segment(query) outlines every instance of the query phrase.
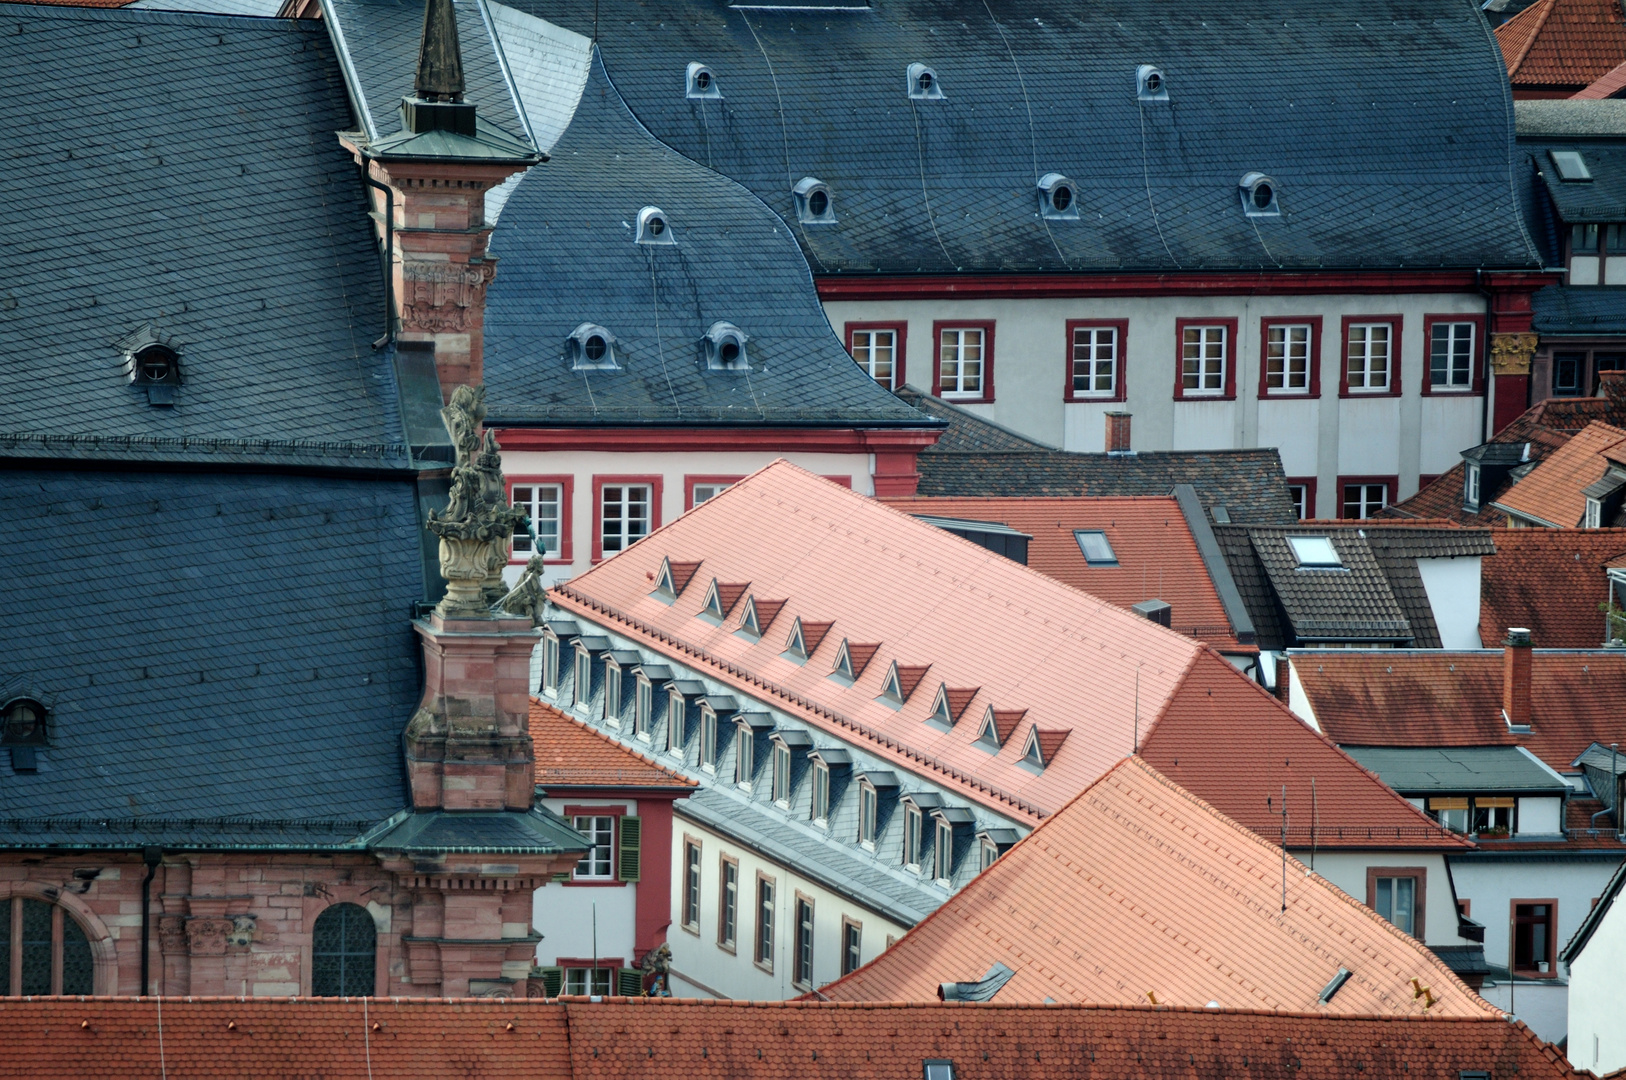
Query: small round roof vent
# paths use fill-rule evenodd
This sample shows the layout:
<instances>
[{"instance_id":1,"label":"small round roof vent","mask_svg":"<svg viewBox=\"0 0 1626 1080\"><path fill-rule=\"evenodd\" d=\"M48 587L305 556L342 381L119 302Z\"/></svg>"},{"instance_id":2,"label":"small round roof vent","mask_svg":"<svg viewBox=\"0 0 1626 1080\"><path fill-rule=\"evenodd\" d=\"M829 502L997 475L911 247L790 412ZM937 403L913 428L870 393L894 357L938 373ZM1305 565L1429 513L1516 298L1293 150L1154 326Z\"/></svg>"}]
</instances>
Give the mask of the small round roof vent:
<instances>
[{"instance_id":1,"label":"small round roof vent","mask_svg":"<svg viewBox=\"0 0 1626 1080\"><path fill-rule=\"evenodd\" d=\"M567 340L567 348L571 356L573 370L615 370L619 368L616 350L617 342L613 334L602 326L584 322L573 331Z\"/></svg>"},{"instance_id":2,"label":"small round roof vent","mask_svg":"<svg viewBox=\"0 0 1626 1080\"><path fill-rule=\"evenodd\" d=\"M1047 219L1078 220L1077 188L1073 181L1059 172L1050 172L1039 179L1037 187L1041 215Z\"/></svg>"},{"instance_id":3,"label":"small round roof vent","mask_svg":"<svg viewBox=\"0 0 1626 1080\"><path fill-rule=\"evenodd\" d=\"M654 206L647 206L640 210L637 219L636 242L640 244L657 245L672 245L676 243L669 221L663 211Z\"/></svg>"},{"instance_id":4,"label":"small round roof vent","mask_svg":"<svg viewBox=\"0 0 1626 1080\"><path fill-rule=\"evenodd\" d=\"M702 340L702 351L707 367L715 371L744 372L749 370L749 361L746 349L748 336L735 325L726 321L718 321L713 323Z\"/></svg>"},{"instance_id":5,"label":"small round roof vent","mask_svg":"<svg viewBox=\"0 0 1626 1080\"><path fill-rule=\"evenodd\" d=\"M1161 69L1153 65L1142 64L1137 67L1137 99L1143 102L1169 102L1169 97L1165 76Z\"/></svg>"},{"instance_id":6,"label":"small round roof vent","mask_svg":"<svg viewBox=\"0 0 1626 1080\"><path fill-rule=\"evenodd\" d=\"M1278 186L1272 178L1260 172L1249 172L1243 176L1239 182L1241 200L1245 214L1250 217L1280 217Z\"/></svg>"},{"instance_id":7,"label":"small round roof vent","mask_svg":"<svg viewBox=\"0 0 1626 1080\"><path fill-rule=\"evenodd\" d=\"M796 202L796 208L799 221L804 224L836 224L837 220L834 213L830 190L824 182L813 177L804 177L795 185L793 192Z\"/></svg>"},{"instance_id":8,"label":"small round roof vent","mask_svg":"<svg viewBox=\"0 0 1626 1080\"><path fill-rule=\"evenodd\" d=\"M720 100L722 96L714 74L706 65L696 62L692 62L687 65L686 88L686 97L690 99L709 99Z\"/></svg>"},{"instance_id":9,"label":"small round roof vent","mask_svg":"<svg viewBox=\"0 0 1626 1080\"><path fill-rule=\"evenodd\" d=\"M907 69L907 92L909 98L917 100L939 100L944 97L935 71L926 65L919 63L911 63Z\"/></svg>"}]
</instances>

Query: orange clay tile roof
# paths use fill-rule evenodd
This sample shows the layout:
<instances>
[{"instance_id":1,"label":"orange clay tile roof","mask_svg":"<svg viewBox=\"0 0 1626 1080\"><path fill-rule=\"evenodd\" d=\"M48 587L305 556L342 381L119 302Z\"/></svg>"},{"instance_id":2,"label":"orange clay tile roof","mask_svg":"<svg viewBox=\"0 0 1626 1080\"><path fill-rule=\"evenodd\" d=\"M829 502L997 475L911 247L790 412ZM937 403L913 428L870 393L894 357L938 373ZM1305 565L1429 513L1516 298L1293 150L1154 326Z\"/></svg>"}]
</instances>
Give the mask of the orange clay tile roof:
<instances>
[{"instance_id":1,"label":"orange clay tile roof","mask_svg":"<svg viewBox=\"0 0 1626 1080\"><path fill-rule=\"evenodd\" d=\"M905 513L1001 523L1031 536L1027 565L1049 576L1125 608L1146 599L1163 599L1172 606L1172 628L1228 651L1252 651L1237 644L1220 600L1175 498L1165 496L1136 497L1016 498L897 498L883 500ZM1073 533L1078 529L1103 529L1120 561L1117 567L1090 567L1085 560Z\"/></svg>"},{"instance_id":2,"label":"orange clay tile roof","mask_svg":"<svg viewBox=\"0 0 1626 1080\"><path fill-rule=\"evenodd\" d=\"M940 983L977 981L998 962L1015 972L995 996L1005 1003L1074 1002L1169 1005L1314 1012L1339 1015L1497 1016L1501 1013L1467 988L1431 951L1290 857L1286 859L1286 912L1282 912L1282 850L1205 803L1138 758L1126 758L868 965L820 990L837 1001L926 1001L937 997ZM1341 966L1353 974L1327 1004L1318 997ZM1413 992L1413 978L1437 999L1429 1009Z\"/></svg>"},{"instance_id":3,"label":"orange clay tile roof","mask_svg":"<svg viewBox=\"0 0 1626 1080\"><path fill-rule=\"evenodd\" d=\"M957 1080L1296 1080L1360 1075L1364 1080L1450 1079L1467 1070L1523 1080L1591 1080L1521 1024L1498 1019L1352 1017L1198 1009L1061 1005L764 1003L611 998L605 1001L467 1000L222 999L163 1000L163 1053L156 1035L159 1004L151 999L0 999L0 1028L14 1034L0 1060L0 1078L168 1076L197 1080L305 1076L336 1080L450 1080L474 1077L508 1080L666 1080L675 1074L700 1080L916 1080L926 1059L953 1060Z\"/></svg>"},{"instance_id":4,"label":"orange clay tile roof","mask_svg":"<svg viewBox=\"0 0 1626 1080\"><path fill-rule=\"evenodd\" d=\"M1517 88L1556 87L1584 88L1626 60L1626 17L1619 0L1541 0L1495 30L1513 87Z\"/></svg>"},{"instance_id":5,"label":"orange clay tile roof","mask_svg":"<svg viewBox=\"0 0 1626 1080\"><path fill-rule=\"evenodd\" d=\"M697 667L737 692L769 699L815 728L868 741L875 752L914 772L934 772L986 805L1034 816L1058 809L1132 747L1137 711L1144 720L1159 714L1204 645L800 468L778 460L548 595L564 612L612 626L650 650ZM786 632L767 633L754 642L736 634L735 619L715 625L699 618L703 590L691 587L669 604L652 594L651 579L665 556L706 559L708 575L750 581L766 595L788 598L786 613L836 620L821 646L803 665L785 657ZM929 678L900 709L878 700L891 659L933 665ZM1019 762L1029 727L1081 729L1037 775ZM850 687L828 677L843 638L882 643L877 658ZM957 724L945 732L925 723L940 686L981 688ZM996 755L973 743L987 707L1028 712Z\"/></svg>"},{"instance_id":6,"label":"orange clay tile roof","mask_svg":"<svg viewBox=\"0 0 1626 1080\"><path fill-rule=\"evenodd\" d=\"M1502 717L1503 653L1499 650L1471 652L1379 650L1293 652L1294 675L1303 689L1320 730L1341 746L1433 747L1518 745L1526 748L1554 769L1563 773L1590 743L1624 742L1626 706L1626 651L1552 652L1535 649L1532 658L1532 731L1511 733Z\"/></svg>"},{"instance_id":7,"label":"orange clay tile roof","mask_svg":"<svg viewBox=\"0 0 1626 1080\"><path fill-rule=\"evenodd\" d=\"M1269 840L1279 841L1282 825L1280 806L1285 784L1288 812L1288 845L1291 849L1386 848L1461 849L1473 845L1442 828L1318 732L1311 729L1257 685L1229 678L1217 668L1226 661L1212 656L1199 661L1166 712L1156 721L1140 746L1141 756L1176 783ZM1233 698L1257 694L1269 707L1243 707Z\"/></svg>"},{"instance_id":8,"label":"orange clay tile roof","mask_svg":"<svg viewBox=\"0 0 1626 1080\"><path fill-rule=\"evenodd\" d=\"M537 784L544 787L581 787L586 786L692 788L695 783L681 775L641 756L546 703L533 698L530 705L529 727L535 750Z\"/></svg>"},{"instance_id":9,"label":"orange clay tile roof","mask_svg":"<svg viewBox=\"0 0 1626 1080\"><path fill-rule=\"evenodd\" d=\"M1583 489L1602 478L1609 465L1606 454L1626 440L1626 431L1601 422L1593 422L1550 454L1528 474L1494 499L1498 506L1561 528L1580 526L1585 508Z\"/></svg>"},{"instance_id":10,"label":"orange clay tile roof","mask_svg":"<svg viewBox=\"0 0 1626 1080\"><path fill-rule=\"evenodd\" d=\"M1626 529L1520 529L1495 529L1492 538L1498 553L1481 561L1481 642L1491 646L1502 641L1509 627L1529 628L1536 643L1549 648L1595 648L1605 641L1605 618L1598 608L1610 597L1605 569L1626 555Z\"/></svg>"},{"instance_id":11,"label":"orange clay tile roof","mask_svg":"<svg viewBox=\"0 0 1626 1080\"><path fill-rule=\"evenodd\" d=\"M1599 100L1613 97L1626 89L1626 60L1622 63L1590 84L1584 89L1572 95L1573 99L1586 100Z\"/></svg>"}]
</instances>

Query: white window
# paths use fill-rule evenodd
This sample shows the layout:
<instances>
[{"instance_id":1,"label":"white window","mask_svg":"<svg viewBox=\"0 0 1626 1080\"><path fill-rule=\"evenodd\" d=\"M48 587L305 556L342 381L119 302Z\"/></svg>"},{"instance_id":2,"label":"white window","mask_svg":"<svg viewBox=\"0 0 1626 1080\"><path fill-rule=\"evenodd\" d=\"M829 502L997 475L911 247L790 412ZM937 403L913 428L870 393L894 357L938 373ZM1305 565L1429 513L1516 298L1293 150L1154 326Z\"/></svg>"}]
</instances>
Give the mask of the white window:
<instances>
[{"instance_id":1,"label":"white window","mask_svg":"<svg viewBox=\"0 0 1626 1080\"><path fill-rule=\"evenodd\" d=\"M896 350L897 332L891 329L870 329L851 331L851 352L854 359L873 379L889 389L896 389Z\"/></svg>"},{"instance_id":2,"label":"white window","mask_svg":"<svg viewBox=\"0 0 1626 1080\"><path fill-rule=\"evenodd\" d=\"M670 752L680 754L683 749L685 734L685 703L682 694L674 688L669 688L667 702L668 748Z\"/></svg>"},{"instance_id":3,"label":"white window","mask_svg":"<svg viewBox=\"0 0 1626 1080\"><path fill-rule=\"evenodd\" d=\"M610 996L613 977L616 969L608 967L588 968L573 967L565 969L565 993L580 996Z\"/></svg>"},{"instance_id":4,"label":"white window","mask_svg":"<svg viewBox=\"0 0 1626 1080\"><path fill-rule=\"evenodd\" d=\"M739 785L748 788L752 780L754 768L754 734L749 726L740 723L736 730L736 757L735 780Z\"/></svg>"},{"instance_id":5,"label":"white window","mask_svg":"<svg viewBox=\"0 0 1626 1080\"><path fill-rule=\"evenodd\" d=\"M1476 464L1468 463L1465 468L1464 479L1464 504L1466 509L1477 510L1480 502L1480 467Z\"/></svg>"},{"instance_id":6,"label":"white window","mask_svg":"<svg viewBox=\"0 0 1626 1080\"><path fill-rule=\"evenodd\" d=\"M573 875L575 879L608 880L613 879L613 865L615 818L611 816L577 816L573 818L573 828L587 839L591 846L579 861Z\"/></svg>"},{"instance_id":7,"label":"white window","mask_svg":"<svg viewBox=\"0 0 1626 1080\"><path fill-rule=\"evenodd\" d=\"M877 806L878 802L876 789L868 783L860 784L859 812L859 842L872 848L875 842L877 819Z\"/></svg>"},{"instance_id":8,"label":"white window","mask_svg":"<svg viewBox=\"0 0 1626 1080\"><path fill-rule=\"evenodd\" d=\"M721 862L718 937L718 944L732 951L736 945L738 889L738 863L724 857Z\"/></svg>"},{"instance_id":9,"label":"white window","mask_svg":"<svg viewBox=\"0 0 1626 1080\"><path fill-rule=\"evenodd\" d=\"M1378 914L1404 933L1412 934L1415 926L1415 902L1417 878L1409 877L1376 877L1375 882L1375 909Z\"/></svg>"},{"instance_id":10,"label":"white window","mask_svg":"<svg viewBox=\"0 0 1626 1080\"><path fill-rule=\"evenodd\" d=\"M985 837L980 840L980 870L986 870L997 860L999 853L997 843Z\"/></svg>"},{"instance_id":11,"label":"white window","mask_svg":"<svg viewBox=\"0 0 1626 1080\"><path fill-rule=\"evenodd\" d=\"M815 761L812 770L812 787L811 818L816 822L822 823L828 820L829 810L830 776L828 765L820 761Z\"/></svg>"},{"instance_id":12,"label":"white window","mask_svg":"<svg viewBox=\"0 0 1626 1080\"><path fill-rule=\"evenodd\" d=\"M1474 333L1476 328L1473 322L1437 322L1432 325L1430 335L1430 381L1434 390L1471 390L1473 382Z\"/></svg>"},{"instance_id":13,"label":"white window","mask_svg":"<svg viewBox=\"0 0 1626 1080\"><path fill-rule=\"evenodd\" d=\"M774 957L775 884L771 879L759 877L757 883L756 948L755 962L771 971Z\"/></svg>"},{"instance_id":14,"label":"white window","mask_svg":"<svg viewBox=\"0 0 1626 1080\"><path fill-rule=\"evenodd\" d=\"M649 533L651 518L651 487L643 484L615 484L602 487L600 523L601 548L605 558L618 553Z\"/></svg>"},{"instance_id":15,"label":"white window","mask_svg":"<svg viewBox=\"0 0 1626 1080\"><path fill-rule=\"evenodd\" d=\"M685 928L698 931L699 927L701 892L701 850L700 845L691 841L684 841L684 885L682 909L682 923Z\"/></svg>"},{"instance_id":16,"label":"white window","mask_svg":"<svg viewBox=\"0 0 1626 1080\"><path fill-rule=\"evenodd\" d=\"M700 505L734 485L728 482L712 482L710 483L696 483L693 487L691 508Z\"/></svg>"},{"instance_id":17,"label":"white window","mask_svg":"<svg viewBox=\"0 0 1626 1080\"><path fill-rule=\"evenodd\" d=\"M715 712L708 707L703 707L701 713L701 728L699 757L701 765L706 769L715 770L717 759L717 718Z\"/></svg>"},{"instance_id":18,"label":"white window","mask_svg":"<svg viewBox=\"0 0 1626 1080\"><path fill-rule=\"evenodd\" d=\"M772 801L787 806L790 796L791 754L789 748L781 743L775 743L772 752Z\"/></svg>"},{"instance_id":19,"label":"white window","mask_svg":"<svg viewBox=\"0 0 1626 1080\"><path fill-rule=\"evenodd\" d=\"M1299 566L1306 567L1341 567L1341 558L1328 536L1289 536L1287 540Z\"/></svg>"},{"instance_id":20,"label":"white window","mask_svg":"<svg viewBox=\"0 0 1626 1080\"><path fill-rule=\"evenodd\" d=\"M559 558L561 553L562 486L558 484L526 484L513 486L512 505L526 512L535 531L537 543L546 558ZM534 553L530 532L516 532L513 541L512 551L515 556L529 556Z\"/></svg>"},{"instance_id":21,"label":"white window","mask_svg":"<svg viewBox=\"0 0 1626 1080\"><path fill-rule=\"evenodd\" d=\"M1372 518L1387 505L1388 485L1383 483L1354 483L1343 485L1343 517L1353 519Z\"/></svg>"},{"instance_id":22,"label":"white window","mask_svg":"<svg viewBox=\"0 0 1626 1080\"><path fill-rule=\"evenodd\" d=\"M588 705L591 694L591 656L585 648L577 648L575 655L575 674L573 683L573 704L579 709L585 709Z\"/></svg>"},{"instance_id":23,"label":"white window","mask_svg":"<svg viewBox=\"0 0 1626 1080\"><path fill-rule=\"evenodd\" d=\"M1310 385L1310 347L1312 327L1308 325L1270 325L1267 332L1265 363L1265 379L1268 393L1301 394L1308 393Z\"/></svg>"},{"instance_id":24,"label":"white window","mask_svg":"<svg viewBox=\"0 0 1626 1080\"><path fill-rule=\"evenodd\" d=\"M811 987L813 979L814 911L812 901L798 895L796 902L795 968L793 981L802 987Z\"/></svg>"},{"instance_id":25,"label":"white window","mask_svg":"<svg viewBox=\"0 0 1626 1080\"><path fill-rule=\"evenodd\" d=\"M1117 391L1116 383L1118 344L1118 331L1116 327L1074 327L1072 338L1071 373L1073 397L1112 397Z\"/></svg>"},{"instance_id":26,"label":"white window","mask_svg":"<svg viewBox=\"0 0 1626 1080\"><path fill-rule=\"evenodd\" d=\"M622 717L621 669L615 662L606 663L605 672L606 677L604 703L604 718L619 728Z\"/></svg>"},{"instance_id":27,"label":"white window","mask_svg":"<svg viewBox=\"0 0 1626 1080\"><path fill-rule=\"evenodd\" d=\"M635 734L648 739L652 730L652 686L646 678L638 677L635 686Z\"/></svg>"},{"instance_id":28,"label":"white window","mask_svg":"<svg viewBox=\"0 0 1626 1080\"><path fill-rule=\"evenodd\" d=\"M984 393L985 330L978 328L960 328L940 330L940 393L945 398L971 398L982 397Z\"/></svg>"},{"instance_id":29,"label":"white window","mask_svg":"<svg viewBox=\"0 0 1626 1080\"><path fill-rule=\"evenodd\" d=\"M1389 390L1393 340L1393 326L1389 322L1377 323L1353 323L1349 325L1346 354L1348 387L1351 392L1380 392Z\"/></svg>"},{"instance_id":30,"label":"white window","mask_svg":"<svg viewBox=\"0 0 1626 1080\"><path fill-rule=\"evenodd\" d=\"M1303 483L1290 483L1288 487L1289 495L1294 507L1295 514L1298 520L1307 520L1313 516L1314 508L1310 503L1310 485Z\"/></svg>"},{"instance_id":31,"label":"white window","mask_svg":"<svg viewBox=\"0 0 1626 1080\"><path fill-rule=\"evenodd\" d=\"M543 637L543 652L542 679L544 692L551 694L556 693L559 679L560 645L558 638L550 634Z\"/></svg>"},{"instance_id":32,"label":"white window","mask_svg":"<svg viewBox=\"0 0 1626 1080\"><path fill-rule=\"evenodd\" d=\"M1590 497L1585 500L1585 504L1582 527L1590 529L1600 528L1601 522L1601 501Z\"/></svg>"},{"instance_id":33,"label":"white window","mask_svg":"<svg viewBox=\"0 0 1626 1080\"><path fill-rule=\"evenodd\" d=\"M1227 326L1187 326L1182 329L1181 382L1184 395L1216 395L1225 393L1226 380Z\"/></svg>"},{"instance_id":34,"label":"white window","mask_svg":"<svg viewBox=\"0 0 1626 1080\"><path fill-rule=\"evenodd\" d=\"M953 856L954 838L952 824L938 817L935 822L935 831L933 861L933 877L940 882L946 882L951 879L953 871Z\"/></svg>"},{"instance_id":35,"label":"white window","mask_svg":"<svg viewBox=\"0 0 1626 1080\"><path fill-rule=\"evenodd\" d=\"M846 918L843 922L843 949L841 975L848 975L862 965L861 952L862 929L861 925Z\"/></svg>"},{"instance_id":36,"label":"white window","mask_svg":"<svg viewBox=\"0 0 1626 1080\"><path fill-rule=\"evenodd\" d=\"M923 817L920 810L911 804L905 807L905 820L903 862L906 867L919 870L921 858Z\"/></svg>"}]
</instances>

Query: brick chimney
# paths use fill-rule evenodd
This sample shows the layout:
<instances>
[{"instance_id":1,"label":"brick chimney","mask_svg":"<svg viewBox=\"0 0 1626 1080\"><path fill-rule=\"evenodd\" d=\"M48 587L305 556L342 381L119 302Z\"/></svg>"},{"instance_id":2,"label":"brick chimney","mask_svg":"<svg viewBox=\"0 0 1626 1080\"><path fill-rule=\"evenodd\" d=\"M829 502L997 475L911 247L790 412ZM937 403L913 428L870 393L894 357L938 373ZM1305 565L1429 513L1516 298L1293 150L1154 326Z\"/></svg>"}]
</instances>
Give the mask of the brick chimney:
<instances>
[{"instance_id":1,"label":"brick chimney","mask_svg":"<svg viewBox=\"0 0 1626 1080\"><path fill-rule=\"evenodd\" d=\"M1106 427L1105 447L1107 454L1126 455L1135 453L1131 447L1131 413L1126 411L1109 411L1104 414Z\"/></svg>"},{"instance_id":2,"label":"brick chimney","mask_svg":"<svg viewBox=\"0 0 1626 1080\"><path fill-rule=\"evenodd\" d=\"M1513 627L1509 629L1504 645L1503 698L1503 717L1509 728L1514 730L1529 729L1531 722L1532 697L1531 686L1532 654L1532 637L1529 629Z\"/></svg>"},{"instance_id":3,"label":"brick chimney","mask_svg":"<svg viewBox=\"0 0 1626 1080\"><path fill-rule=\"evenodd\" d=\"M1608 399L1613 410L1626 411L1626 371L1605 371L1598 374L1600 395Z\"/></svg>"}]
</instances>

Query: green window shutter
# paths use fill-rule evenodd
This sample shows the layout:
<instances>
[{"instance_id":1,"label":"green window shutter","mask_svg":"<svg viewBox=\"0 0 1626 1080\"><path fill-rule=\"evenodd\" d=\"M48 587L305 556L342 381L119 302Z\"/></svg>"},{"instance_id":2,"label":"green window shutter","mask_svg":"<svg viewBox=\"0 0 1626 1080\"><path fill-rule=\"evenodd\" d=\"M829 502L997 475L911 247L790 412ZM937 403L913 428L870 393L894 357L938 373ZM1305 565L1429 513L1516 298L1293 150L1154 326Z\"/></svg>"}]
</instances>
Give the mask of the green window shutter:
<instances>
[{"instance_id":1,"label":"green window shutter","mask_svg":"<svg viewBox=\"0 0 1626 1080\"><path fill-rule=\"evenodd\" d=\"M640 880L641 872L641 819L636 816L624 816L620 818L617 875L618 880L626 882L635 882Z\"/></svg>"},{"instance_id":2,"label":"green window shutter","mask_svg":"<svg viewBox=\"0 0 1626 1080\"><path fill-rule=\"evenodd\" d=\"M640 970L633 968L619 968L617 972L617 995L624 997L640 997L644 995L643 980L643 974Z\"/></svg>"},{"instance_id":3,"label":"green window shutter","mask_svg":"<svg viewBox=\"0 0 1626 1080\"><path fill-rule=\"evenodd\" d=\"M545 989L546 996L550 998L557 998L561 993L563 988L564 974L563 967L544 967L540 969L540 976Z\"/></svg>"}]
</instances>

